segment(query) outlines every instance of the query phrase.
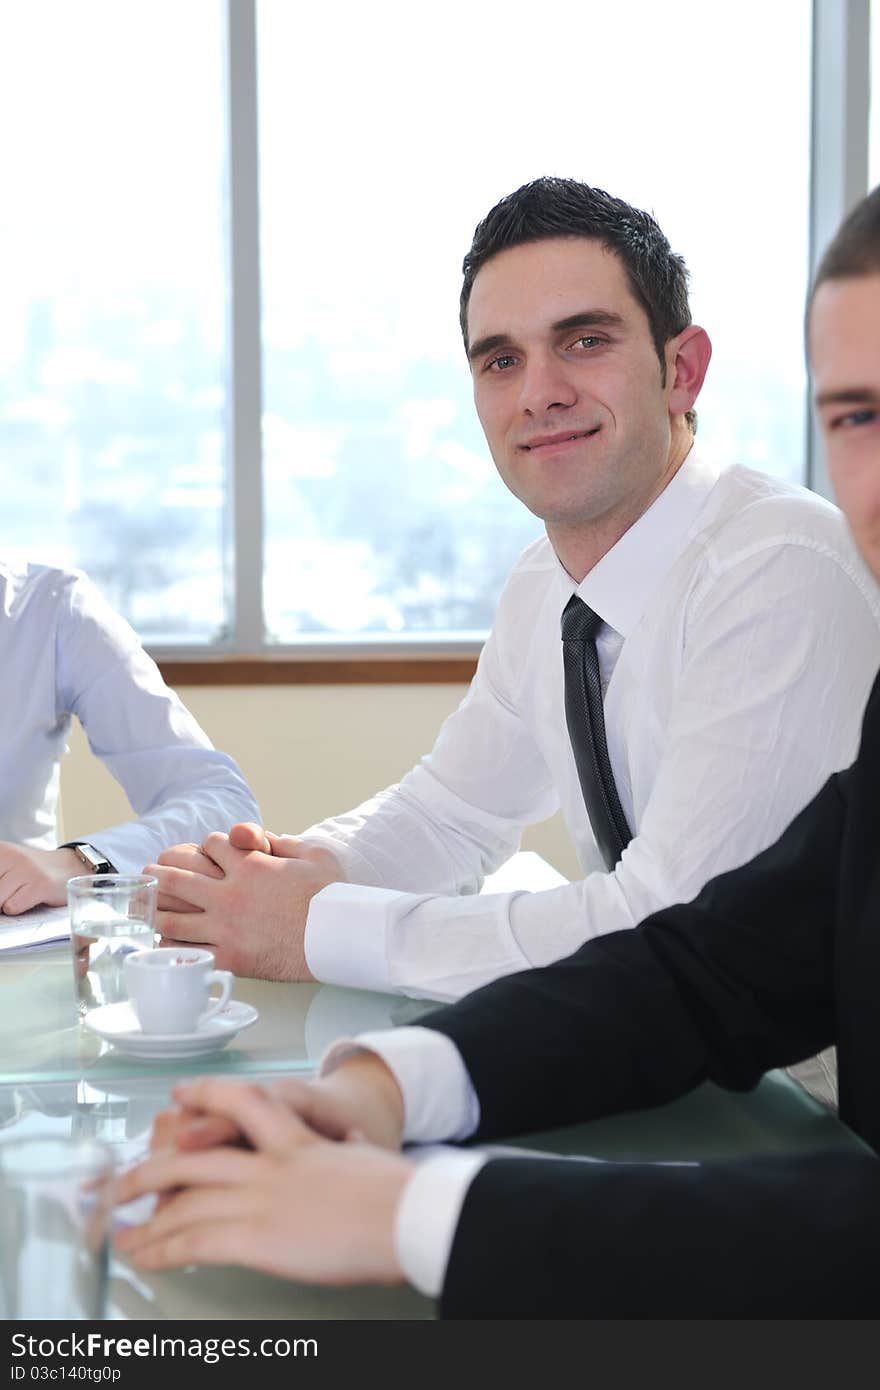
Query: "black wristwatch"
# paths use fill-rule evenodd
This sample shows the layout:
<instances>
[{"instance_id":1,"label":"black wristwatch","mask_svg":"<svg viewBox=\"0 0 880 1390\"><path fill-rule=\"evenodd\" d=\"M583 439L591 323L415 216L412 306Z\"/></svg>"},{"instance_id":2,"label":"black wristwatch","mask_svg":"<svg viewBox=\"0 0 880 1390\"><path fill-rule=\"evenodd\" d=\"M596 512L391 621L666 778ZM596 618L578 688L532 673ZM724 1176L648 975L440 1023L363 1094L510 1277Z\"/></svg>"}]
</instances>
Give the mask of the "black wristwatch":
<instances>
[{"instance_id":1,"label":"black wristwatch","mask_svg":"<svg viewBox=\"0 0 880 1390\"><path fill-rule=\"evenodd\" d=\"M115 873L115 868L100 852L87 842L71 842L59 848L71 848L84 865L84 871L90 874L106 874Z\"/></svg>"}]
</instances>

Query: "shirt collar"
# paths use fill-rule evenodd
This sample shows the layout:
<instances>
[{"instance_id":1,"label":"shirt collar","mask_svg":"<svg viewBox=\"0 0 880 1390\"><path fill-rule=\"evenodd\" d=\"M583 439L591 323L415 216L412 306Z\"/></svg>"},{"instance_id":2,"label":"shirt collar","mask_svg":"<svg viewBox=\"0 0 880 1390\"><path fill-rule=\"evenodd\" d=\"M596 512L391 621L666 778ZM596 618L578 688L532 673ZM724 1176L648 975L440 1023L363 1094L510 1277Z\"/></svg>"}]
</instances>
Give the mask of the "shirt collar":
<instances>
[{"instance_id":1,"label":"shirt collar","mask_svg":"<svg viewBox=\"0 0 880 1390\"><path fill-rule=\"evenodd\" d=\"M641 517L633 524L578 585L558 562L561 609L574 592L611 627L625 638L635 628L645 608L683 548L686 537L722 471L721 466L705 461L693 448L665 488Z\"/></svg>"}]
</instances>

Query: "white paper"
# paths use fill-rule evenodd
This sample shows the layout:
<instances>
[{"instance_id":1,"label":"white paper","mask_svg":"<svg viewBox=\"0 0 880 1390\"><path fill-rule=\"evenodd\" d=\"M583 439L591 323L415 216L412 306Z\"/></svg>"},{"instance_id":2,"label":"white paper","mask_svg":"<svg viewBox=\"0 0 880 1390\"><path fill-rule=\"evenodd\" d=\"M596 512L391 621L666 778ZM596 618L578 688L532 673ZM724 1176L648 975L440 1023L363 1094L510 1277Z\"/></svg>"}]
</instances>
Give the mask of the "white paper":
<instances>
[{"instance_id":1,"label":"white paper","mask_svg":"<svg viewBox=\"0 0 880 1390\"><path fill-rule=\"evenodd\" d=\"M0 954L29 950L34 948L68 940L71 933L67 907L40 907L15 916L0 916Z\"/></svg>"}]
</instances>

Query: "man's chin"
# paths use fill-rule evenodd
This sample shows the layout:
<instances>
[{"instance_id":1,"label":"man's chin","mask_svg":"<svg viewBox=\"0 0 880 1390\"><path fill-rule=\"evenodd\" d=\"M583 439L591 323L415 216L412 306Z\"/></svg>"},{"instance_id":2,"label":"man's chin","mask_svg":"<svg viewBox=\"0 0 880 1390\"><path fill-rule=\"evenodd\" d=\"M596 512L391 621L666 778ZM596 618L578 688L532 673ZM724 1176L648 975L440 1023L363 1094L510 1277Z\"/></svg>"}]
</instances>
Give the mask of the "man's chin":
<instances>
[{"instance_id":1,"label":"man's chin","mask_svg":"<svg viewBox=\"0 0 880 1390\"><path fill-rule=\"evenodd\" d=\"M598 499L550 500L545 498L525 503L533 513L543 521L549 534L555 531L572 531L594 526L612 511L612 506Z\"/></svg>"}]
</instances>

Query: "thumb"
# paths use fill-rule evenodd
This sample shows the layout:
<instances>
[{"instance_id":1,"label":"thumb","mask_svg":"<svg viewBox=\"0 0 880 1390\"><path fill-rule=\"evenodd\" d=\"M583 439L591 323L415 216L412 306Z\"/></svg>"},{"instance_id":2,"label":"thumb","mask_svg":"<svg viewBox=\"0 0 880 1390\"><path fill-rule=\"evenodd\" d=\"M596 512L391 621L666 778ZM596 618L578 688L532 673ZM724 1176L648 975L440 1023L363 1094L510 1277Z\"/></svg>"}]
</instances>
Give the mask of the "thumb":
<instances>
[{"instance_id":1,"label":"thumb","mask_svg":"<svg viewBox=\"0 0 880 1390\"><path fill-rule=\"evenodd\" d=\"M237 849L247 851L260 851L266 853L272 853L268 835L260 826L252 822L234 824L229 833L229 843Z\"/></svg>"}]
</instances>

